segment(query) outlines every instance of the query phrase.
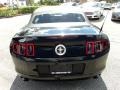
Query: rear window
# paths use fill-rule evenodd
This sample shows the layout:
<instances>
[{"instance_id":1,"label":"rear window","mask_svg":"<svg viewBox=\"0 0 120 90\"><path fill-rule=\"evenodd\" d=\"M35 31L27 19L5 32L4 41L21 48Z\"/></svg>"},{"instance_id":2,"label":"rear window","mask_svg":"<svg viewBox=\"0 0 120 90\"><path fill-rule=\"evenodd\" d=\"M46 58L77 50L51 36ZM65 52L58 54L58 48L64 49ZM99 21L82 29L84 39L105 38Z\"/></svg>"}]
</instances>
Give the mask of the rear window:
<instances>
[{"instance_id":1,"label":"rear window","mask_svg":"<svg viewBox=\"0 0 120 90\"><path fill-rule=\"evenodd\" d=\"M111 6L111 4L105 4L105 6Z\"/></svg>"},{"instance_id":2,"label":"rear window","mask_svg":"<svg viewBox=\"0 0 120 90\"><path fill-rule=\"evenodd\" d=\"M34 24L45 23L49 23L62 22L85 22L85 19L82 14L71 13L63 14L58 13L56 14L48 14L36 15L34 18L32 23Z\"/></svg>"}]
</instances>

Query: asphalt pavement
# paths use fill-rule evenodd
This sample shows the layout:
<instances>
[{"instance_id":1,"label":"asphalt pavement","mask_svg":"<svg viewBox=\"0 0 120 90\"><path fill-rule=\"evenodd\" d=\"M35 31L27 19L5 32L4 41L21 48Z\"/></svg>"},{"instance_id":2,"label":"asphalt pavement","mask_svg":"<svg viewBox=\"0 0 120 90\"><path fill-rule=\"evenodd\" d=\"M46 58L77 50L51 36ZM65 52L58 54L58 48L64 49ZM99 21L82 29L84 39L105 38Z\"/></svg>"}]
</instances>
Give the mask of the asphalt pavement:
<instances>
[{"instance_id":1,"label":"asphalt pavement","mask_svg":"<svg viewBox=\"0 0 120 90\"><path fill-rule=\"evenodd\" d=\"M9 18L0 19L0 90L119 90L120 86L120 22L112 22L111 19L111 11L105 11L104 14L100 20L92 20L91 22L96 25L96 26L101 27L105 17L106 17L106 16L108 12L108 15L105 22L105 24L103 28L103 32L105 32L109 37L111 45L111 47L109 55L107 62L107 65L101 76L97 79L92 79L94 78L82 80L76 80L58 81L35 81L31 80L27 82L23 81L19 76L18 77L14 69L14 65L9 52L9 46L11 39L17 31L18 32L19 32L21 27L28 23L29 20L31 15L26 15Z\"/></svg>"}]
</instances>

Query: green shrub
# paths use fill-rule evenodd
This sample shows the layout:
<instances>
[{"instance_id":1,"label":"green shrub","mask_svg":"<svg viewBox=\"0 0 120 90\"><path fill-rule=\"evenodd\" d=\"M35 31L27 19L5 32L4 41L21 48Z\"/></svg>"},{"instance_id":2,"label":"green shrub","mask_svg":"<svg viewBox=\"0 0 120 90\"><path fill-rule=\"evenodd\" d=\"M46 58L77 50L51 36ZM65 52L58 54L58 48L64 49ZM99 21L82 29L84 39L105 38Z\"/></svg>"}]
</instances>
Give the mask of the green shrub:
<instances>
[{"instance_id":1,"label":"green shrub","mask_svg":"<svg viewBox=\"0 0 120 90\"><path fill-rule=\"evenodd\" d=\"M17 10L6 9L8 10L0 10L0 17L10 17L15 16L19 13L18 12Z\"/></svg>"},{"instance_id":2,"label":"green shrub","mask_svg":"<svg viewBox=\"0 0 120 90\"><path fill-rule=\"evenodd\" d=\"M20 14L24 14L33 13L34 10L38 8L38 6L30 6L32 7L28 6L30 7L23 7L18 9L18 13Z\"/></svg>"},{"instance_id":3,"label":"green shrub","mask_svg":"<svg viewBox=\"0 0 120 90\"><path fill-rule=\"evenodd\" d=\"M19 14L25 14L32 13L36 8L37 10L38 6L30 6L32 7L28 6L30 7L24 7L16 9L4 9L2 10L1 8L0 13L0 17L10 17L15 16Z\"/></svg>"},{"instance_id":4,"label":"green shrub","mask_svg":"<svg viewBox=\"0 0 120 90\"><path fill-rule=\"evenodd\" d=\"M42 0L38 3L41 5L57 5L60 4L56 1L52 0L46 0L42 1Z\"/></svg>"}]
</instances>

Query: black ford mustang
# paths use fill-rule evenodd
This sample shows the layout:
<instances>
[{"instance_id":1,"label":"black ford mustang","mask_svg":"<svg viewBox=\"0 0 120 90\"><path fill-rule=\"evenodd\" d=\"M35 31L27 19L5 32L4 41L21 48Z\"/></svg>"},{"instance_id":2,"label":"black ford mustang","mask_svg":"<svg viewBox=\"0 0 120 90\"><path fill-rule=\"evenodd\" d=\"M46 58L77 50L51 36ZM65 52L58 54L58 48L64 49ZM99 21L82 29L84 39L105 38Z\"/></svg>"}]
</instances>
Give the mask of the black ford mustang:
<instances>
[{"instance_id":1,"label":"black ford mustang","mask_svg":"<svg viewBox=\"0 0 120 90\"><path fill-rule=\"evenodd\" d=\"M92 77L101 74L102 70L105 68L106 64L106 60L109 52L110 46L109 40L107 36L107 35L102 32L100 32L100 29L95 26L91 25L84 14L78 9L74 7L71 8L69 7L64 8L59 6L60 7L54 6L56 7L44 7L40 9L37 9L33 14L28 24L18 33L13 37L10 46L10 52L14 62L17 73L22 77L26 78L35 79L40 79L38 80L45 79L53 80L56 79L72 79L79 78Z\"/></svg>"}]
</instances>

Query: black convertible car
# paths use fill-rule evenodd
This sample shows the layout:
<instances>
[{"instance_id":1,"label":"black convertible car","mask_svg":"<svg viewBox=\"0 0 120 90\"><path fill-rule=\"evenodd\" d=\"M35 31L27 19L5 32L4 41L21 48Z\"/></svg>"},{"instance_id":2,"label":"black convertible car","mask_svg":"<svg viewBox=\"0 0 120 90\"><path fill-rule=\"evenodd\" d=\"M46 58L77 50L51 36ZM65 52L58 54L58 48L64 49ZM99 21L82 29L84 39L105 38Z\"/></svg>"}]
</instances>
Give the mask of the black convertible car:
<instances>
[{"instance_id":1,"label":"black convertible car","mask_svg":"<svg viewBox=\"0 0 120 90\"><path fill-rule=\"evenodd\" d=\"M107 35L102 32L99 28L90 24L86 17L78 8L74 7L66 7L66 8L59 6L55 6L51 7L45 7L38 9L33 13L29 22L26 26L22 28L22 30L13 37L10 46L10 52L15 65L15 68L18 74L22 77L28 79L50 80L60 79L73 79L80 78L93 77L97 75L101 74L106 65L106 62L110 47L109 39L108 39Z\"/></svg>"}]
</instances>

